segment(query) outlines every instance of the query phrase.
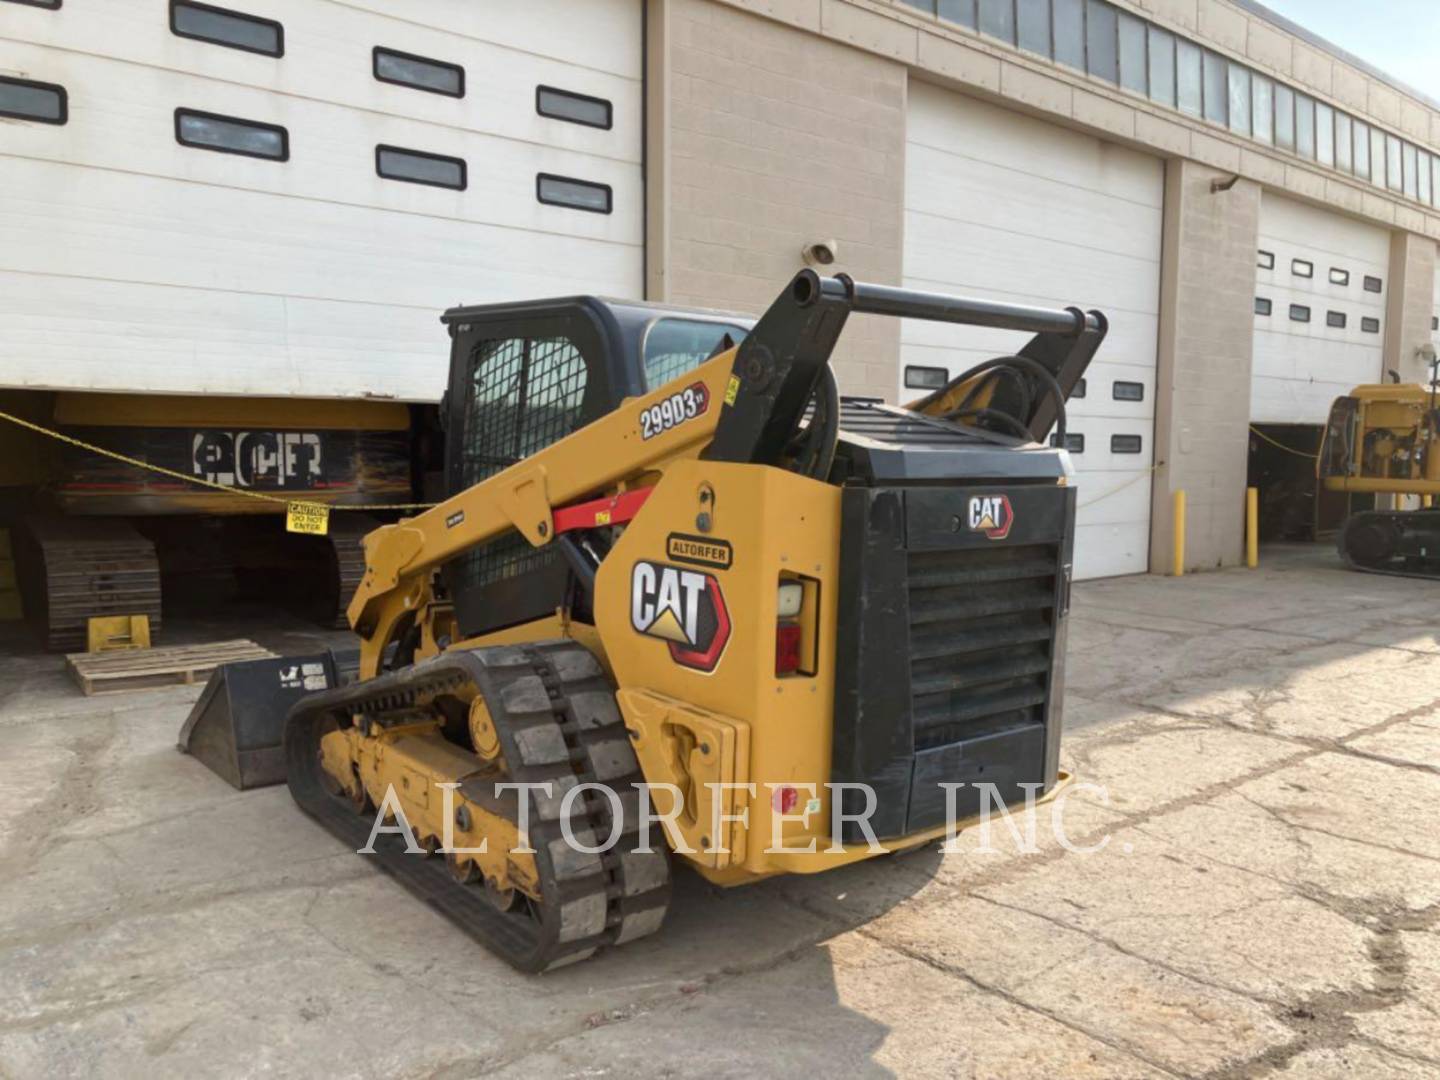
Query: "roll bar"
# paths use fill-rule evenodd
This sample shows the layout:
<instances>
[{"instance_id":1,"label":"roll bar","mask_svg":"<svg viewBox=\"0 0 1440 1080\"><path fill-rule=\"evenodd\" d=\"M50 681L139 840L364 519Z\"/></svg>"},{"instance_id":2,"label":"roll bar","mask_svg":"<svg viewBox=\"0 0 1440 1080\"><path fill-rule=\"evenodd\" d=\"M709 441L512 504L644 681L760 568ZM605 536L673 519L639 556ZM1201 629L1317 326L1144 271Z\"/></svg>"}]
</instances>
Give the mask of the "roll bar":
<instances>
[{"instance_id":1,"label":"roll bar","mask_svg":"<svg viewBox=\"0 0 1440 1080\"><path fill-rule=\"evenodd\" d=\"M847 275L822 277L810 269L801 271L758 321L737 352L728 404L704 457L716 460L773 464L779 462L851 312L1028 332L1036 335L1018 354L1047 368L1068 395L1105 337L1108 325L1102 313L1075 308L1050 309L965 298L856 281ZM1047 395L1036 395L1038 403L1026 424L1033 438L1043 440L1055 422L1062 404Z\"/></svg>"}]
</instances>

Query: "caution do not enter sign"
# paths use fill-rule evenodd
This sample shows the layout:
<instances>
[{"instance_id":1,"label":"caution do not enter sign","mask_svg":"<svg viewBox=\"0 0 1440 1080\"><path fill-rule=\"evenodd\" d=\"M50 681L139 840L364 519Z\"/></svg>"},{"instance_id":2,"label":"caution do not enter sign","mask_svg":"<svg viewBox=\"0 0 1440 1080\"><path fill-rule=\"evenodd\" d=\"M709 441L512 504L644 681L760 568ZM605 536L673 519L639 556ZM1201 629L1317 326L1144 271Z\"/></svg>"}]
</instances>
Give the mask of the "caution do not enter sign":
<instances>
[{"instance_id":1,"label":"caution do not enter sign","mask_svg":"<svg viewBox=\"0 0 1440 1080\"><path fill-rule=\"evenodd\" d=\"M329 507L323 504L292 502L287 504L286 527L289 532L319 535L327 535L328 528Z\"/></svg>"}]
</instances>

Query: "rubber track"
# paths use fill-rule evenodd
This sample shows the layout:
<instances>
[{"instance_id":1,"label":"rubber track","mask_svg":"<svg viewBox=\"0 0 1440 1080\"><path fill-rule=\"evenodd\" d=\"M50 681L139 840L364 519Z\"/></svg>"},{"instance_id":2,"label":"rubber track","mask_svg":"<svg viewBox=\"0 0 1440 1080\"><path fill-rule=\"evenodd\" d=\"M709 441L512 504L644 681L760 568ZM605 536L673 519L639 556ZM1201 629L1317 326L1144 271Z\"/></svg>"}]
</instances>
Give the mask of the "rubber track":
<instances>
[{"instance_id":1,"label":"rubber track","mask_svg":"<svg viewBox=\"0 0 1440 1080\"><path fill-rule=\"evenodd\" d=\"M365 536L381 524L376 519L351 513L331 513L328 539L334 554L337 582L337 609L333 616L333 626L338 629L349 629L347 611L349 603L365 573L366 563L363 541Z\"/></svg>"},{"instance_id":2,"label":"rubber track","mask_svg":"<svg viewBox=\"0 0 1440 1080\"><path fill-rule=\"evenodd\" d=\"M609 683L592 654L570 640L452 651L375 679L312 695L296 704L286 721L284 742L289 788L299 806L354 850L366 845L374 818L327 794L321 784L317 736L327 714L345 726L356 713L372 724L423 706L436 695L463 694L473 686L490 707L512 781L552 782L552 794L530 792L530 846L534 848L542 901L505 914L492 906L479 885L457 883L441 858L408 854L399 834L377 836L372 861L469 934L522 972L539 972L585 959L604 946L620 944L655 932L663 921L670 895L668 851L657 837L648 853L639 851L638 794L632 785L643 780ZM624 814L620 840L604 855L587 855L568 846L562 833L561 806L564 793L581 782L603 782L621 795ZM586 846L595 847L611 833L611 805L603 793L591 790L571 801L571 831ZM463 795L515 822L518 814L517 792L496 796L489 781L461 780Z\"/></svg>"},{"instance_id":3,"label":"rubber track","mask_svg":"<svg viewBox=\"0 0 1440 1080\"><path fill-rule=\"evenodd\" d=\"M153 639L161 631L161 584L159 564L154 545L121 519L60 517L37 514L26 519L23 526L27 539L43 567L44 615L42 630L46 649L53 651L74 651L86 648L88 619L95 616L147 614Z\"/></svg>"},{"instance_id":4,"label":"rubber track","mask_svg":"<svg viewBox=\"0 0 1440 1080\"><path fill-rule=\"evenodd\" d=\"M1359 572L1378 575L1432 581L1440 581L1440 559L1436 559L1434 571L1410 571L1377 567L1364 564L1355 560L1350 553L1346 544L1348 531L1352 523L1357 522L1363 518L1390 518L1400 514L1416 514L1422 511L1363 511L1349 517L1342 527L1336 541L1337 550L1342 560L1349 569ZM1433 511L1424 511L1428 514L1435 514L1440 518L1440 513Z\"/></svg>"}]
</instances>

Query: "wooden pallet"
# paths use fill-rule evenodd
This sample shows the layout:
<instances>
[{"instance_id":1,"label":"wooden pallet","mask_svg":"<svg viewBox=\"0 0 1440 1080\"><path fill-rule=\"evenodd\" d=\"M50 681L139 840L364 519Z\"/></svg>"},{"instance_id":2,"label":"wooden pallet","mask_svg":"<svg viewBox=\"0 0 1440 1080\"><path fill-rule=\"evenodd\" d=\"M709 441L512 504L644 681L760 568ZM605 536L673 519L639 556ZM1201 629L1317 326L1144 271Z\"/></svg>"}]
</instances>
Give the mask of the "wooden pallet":
<instances>
[{"instance_id":1,"label":"wooden pallet","mask_svg":"<svg viewBox=\"0 0 1440 1080\"><path fill-rule=\"evenodd\" d=\"M240 639L200 645L165 647L97 653L75 653L66 655L67 665L86 696L127 691L166 685L189 684L201 681L216 667L231 662L268 658L277 655L249 640Z\"/></svg>"}]
</instances>

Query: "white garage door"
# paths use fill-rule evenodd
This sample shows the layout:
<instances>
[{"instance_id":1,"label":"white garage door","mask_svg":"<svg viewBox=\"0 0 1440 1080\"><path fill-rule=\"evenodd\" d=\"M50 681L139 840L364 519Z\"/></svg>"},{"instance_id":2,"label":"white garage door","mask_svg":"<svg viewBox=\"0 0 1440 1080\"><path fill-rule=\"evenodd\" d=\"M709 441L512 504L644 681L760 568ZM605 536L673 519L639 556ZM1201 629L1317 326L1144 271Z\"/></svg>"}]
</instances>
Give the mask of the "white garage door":
<instances>
[{"instance_id":1,"label":"white garage door","mask_svg":"<svg viewBox=\"0 0 1440 1080\"><path fill-rule=\"evenodd\" d=\"M1110 320L1110 334L1086 377L1085 396L1069 403L1069 420L1080 502L1075 559L1077 577L1098 577L1147 571L1155 385L1164 168L1159 160L926 84L911 82L906 177L905 284L909 287L1055 307L1100 308ZM917 397L915 367L942 368L951 376L982 360L1019 350L1025 335L909 321L902 330L901 401Z\"/></svg>"},{"instance_id":2,"label":"white garage door","mask_svg":"<svg viewBox=\"0 0 1440 1080\"><path fill-rule=\"evenodd\" d=\"M1251 416L1254 422L1324 424L1333 400L1357 385L1381 381L1390 234L1382 229L1266 192L1262 199L1257 278Z\"/></svg>"},{"instance_id":3,"label":"white garage door","mask_svg":"<svg viewBox=\"0 0 1440 1080\"><path fill-rule=\"evenodd\" d=\"M641 0L530 0L524 5L447 0L405 5L385 0L256 0L224 5L283 25L283 50L267 25L192 15L198 35L249 34L247 49L172 33L166 5L155 0L108 0L46 7L5 3L0 23L0 69L64 88L69 100L66 124L0 121L0 385L196 393L438 398L446 377L447 343L437 315L453 304L586 292L638 297L642 288ZM228 117L247 128L187 121L190 139L249 138L260 157L181 145L177 108Z\"/></svg>"}]
</instances>

